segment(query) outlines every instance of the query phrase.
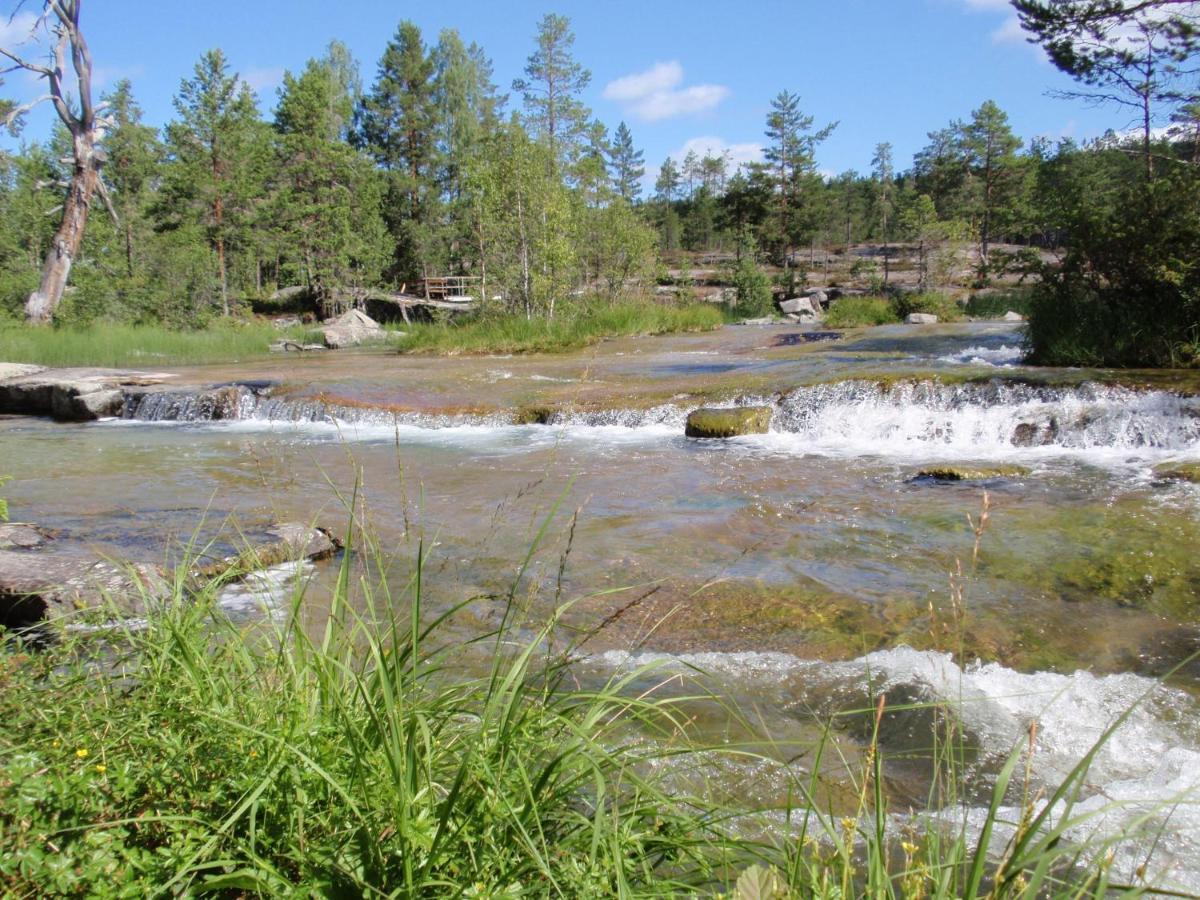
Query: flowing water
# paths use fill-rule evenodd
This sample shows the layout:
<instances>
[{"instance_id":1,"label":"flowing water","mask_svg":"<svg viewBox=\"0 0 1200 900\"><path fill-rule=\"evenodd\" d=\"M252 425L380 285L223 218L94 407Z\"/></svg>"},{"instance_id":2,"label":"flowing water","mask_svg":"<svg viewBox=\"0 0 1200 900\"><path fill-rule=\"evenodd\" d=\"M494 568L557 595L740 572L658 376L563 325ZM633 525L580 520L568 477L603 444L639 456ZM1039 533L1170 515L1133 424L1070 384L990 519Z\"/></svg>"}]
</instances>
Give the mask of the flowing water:
<instances>
[{"instance_id":1,"label":"flowing water","mask_svg":"<svg viewBox=\"0 0 1200 900\"><path fill-rule=\"evenodd\" d=\"M787 329L730 328L718 334L621 341L566 358L415 359L362 354L180 371L176 387L129 395L123 418L75 427L27 418L0 419L0 444L12 511L119 556L156 560L171 541L228 539L230 519L247 526L296 517L344 528L348 498L361 502L394 585L403 584L423 543L431 607L474 597L455 626L463 635L496 625L510 592L530 625L571 599L560 640L581 640L581 676L598 678L650 663L644 682L701 679L727 702L696 706L698 727L712 740L748 740L779 764L725 768L720 775L731 795L773 804L809 769L788 747L833 738L851 769L868 735L872 697L883 692L899 709L918 700L949 704L973 748L965 819L978 818L996 767L1037 721L1032 776L1040 786L1058 782L1118 715L1142 701L1092 765L1083 801L1101 837L1145 821L1163 833L1148 874L1200 892L1200 665L1187 659L1200 648L1200 486L1156 477L1155 465L1200 460L1200 398L1184 392L1123 387L1085 373L1060 373L1054 385L1020 367L1020 335L995 325L936 329L877 328L854 340L829 342ZM921 710L886 715L882 734L895 805L927 806L931 775L925 747L937 716ZM774 407L771 433L719 442L683 438L683 420L703 397ZM239 616L278 596L288 572L278 572L225 598ZM1006 470L959 483L920 474L948 464ZM826 764L821 783L835 806L848 789L846 773ZM1145 848L1122 850L1126 878L1144 861ZM309 602L319 608L327 567L318 565ZM531 565L513 591L519 563L536 543ZM545 424L515 425L531 405ZM1184 662L1164 687L1155 680Z\"/></svg>"}]
</instances>

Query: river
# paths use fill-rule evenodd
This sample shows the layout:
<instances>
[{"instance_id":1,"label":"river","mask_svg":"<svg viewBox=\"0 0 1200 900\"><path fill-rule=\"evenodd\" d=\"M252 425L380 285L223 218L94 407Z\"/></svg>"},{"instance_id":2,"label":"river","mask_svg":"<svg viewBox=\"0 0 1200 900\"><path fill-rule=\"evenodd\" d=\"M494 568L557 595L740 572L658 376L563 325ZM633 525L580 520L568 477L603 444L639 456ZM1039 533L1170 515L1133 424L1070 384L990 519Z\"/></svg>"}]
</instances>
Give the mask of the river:
<instances>
[{"instance_id":1,"label":"river","mask_svg":"<svg viewBox=\"0 0 1200 900\"><path fill-rule=\"evenodd\" d=\"M1200 892L1200 666L1192 660L1157 689L1154 681L1200 649L1200 485L1157 477L1155 465L1200 460L1200 397L1109 373L1037 372L1020 367L1020 335L1009 325L885 327L833 342L787 327L730 327L712 334L620 340L561 357L428 359L355 352L172 371L172 386L128 398L124 417L77 426L19 417L0 419L6 491L15 517L33 520L116 556L154 560L189 538L228 544L234 529L288 518L344 526L352 497L378 541L379 564L401 585L424 545L429 608L475 597L455 626L463 636L494 625L528 548L537 547L515 594L530 628L568 599L563 636L585 634L580 671L596 679L641 663L706 683L747 720L716 703L697 704L697 721L708 740L753 738L765 748L819 739L832 717L842 754L851 762L863 746L862 722L838 713L870 706L873 694L950 703L977 752L968 775L974 788L957 812L977 817L998 764L1037 721L1034 779L1056 784L1114 718L1152 691L1094 762L1082 803L1104 811L1088 826L1115 835L1147 811L1169 838L1156 843L1148 877ZM905 804L922 809L929 794L927 715L888 714L883 737L898 829ZM713 401L773 406L771 433L723 441L695 441L682 436L688 409ZM774 803L805 765L780 750L777 769L726 767L714 780L732 793ZM269 615L292 571L262 589L232 590L225 600L239 616ZM921 471L952 464L1007 472L959 482L920 476ZM318 620L328 570L309 566L311 615ZM1147 853L1131 841L1116 862L1132 875ZM834 802L845 784L833 770L823 774Z\"/></svg>"}]
</instances>

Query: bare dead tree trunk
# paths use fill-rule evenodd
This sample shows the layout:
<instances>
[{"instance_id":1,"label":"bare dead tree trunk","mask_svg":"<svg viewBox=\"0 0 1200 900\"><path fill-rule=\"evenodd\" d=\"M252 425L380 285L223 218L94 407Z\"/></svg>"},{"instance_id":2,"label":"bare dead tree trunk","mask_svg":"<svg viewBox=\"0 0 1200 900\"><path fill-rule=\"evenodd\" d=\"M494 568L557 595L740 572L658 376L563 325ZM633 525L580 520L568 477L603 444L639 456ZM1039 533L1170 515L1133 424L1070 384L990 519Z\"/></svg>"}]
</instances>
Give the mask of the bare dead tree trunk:
<instances>
[{"instance_id":1,"label":"bare dead tree trunk","mask_svg":"<svg viewBox=\"0 0 1200 900\"><path fill-rule=\"evenodd\" d=\"M98 116L92 100L92 62L89 49L79 26L81 0L45 0L41 15L37 18L33 31L47 26L55 39L51 64L45 65L23 59L8 49L0 48L0 54L12 64L5 71L24 70L45 79L48 93L12 111L8 117L9 124L41 102L50 102L72 137L73 168L63 207L63 218L45 257L39 286L26 301L26 318L32 324L48 324L63 297L73 263L81 245L92 199L98 193L112 210L100 174L105 157L98 145L108 120ZM64 86L68 50L74 75L76 98L71 98Z\"/></svg>"}]
</instances>

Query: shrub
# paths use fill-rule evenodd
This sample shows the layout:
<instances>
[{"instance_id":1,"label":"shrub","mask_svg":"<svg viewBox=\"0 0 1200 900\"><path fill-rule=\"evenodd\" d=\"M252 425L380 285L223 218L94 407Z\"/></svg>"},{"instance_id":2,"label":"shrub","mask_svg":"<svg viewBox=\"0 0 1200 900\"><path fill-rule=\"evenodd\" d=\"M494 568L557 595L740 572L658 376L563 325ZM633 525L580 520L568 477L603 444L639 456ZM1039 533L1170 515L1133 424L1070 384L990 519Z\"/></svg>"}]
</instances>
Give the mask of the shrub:
<instances>
[{"instance_id":1,"label":"shrub","mask_svg":"<svg viewBox=\"0 0 1200 900\"><path fill-rule=\"evenodd\" d=\"M941 322L961 320L964 316L962 307L951 297L945 294L937 293L925 293L911 294L901 293L896 296L895 307L897 317L902 320L912 313L924 313L936 315Z\"/></svg>"},{"instance_id":2,"label":"shrub","mask_svg":"<svg viewBox=\"0 0 1200 900\"><path fill-rule=\"evenodd\" d=\"M831 305L825 321L828 326L838 328L891 324L899 321L894 305L890 299L885 297L873 296L869 297L842 297L834 301Z\"/></svg>"}]
</instances>

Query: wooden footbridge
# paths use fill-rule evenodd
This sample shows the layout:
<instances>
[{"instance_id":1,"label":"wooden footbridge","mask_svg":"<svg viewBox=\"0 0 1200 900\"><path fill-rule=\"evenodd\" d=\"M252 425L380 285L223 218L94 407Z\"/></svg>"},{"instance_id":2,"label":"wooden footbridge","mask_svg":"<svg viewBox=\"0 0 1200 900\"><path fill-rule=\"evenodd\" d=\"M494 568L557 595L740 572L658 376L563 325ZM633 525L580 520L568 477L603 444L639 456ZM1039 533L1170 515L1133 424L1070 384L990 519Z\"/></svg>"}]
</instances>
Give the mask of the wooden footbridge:
<instances>
[{"instance_id":1,"label":"wooden footbridge","mask_svg":"<svg viewBox=\"0 0 1200 900\"><path fill-rule=\"evenodd\" d=\"M405 322L410 321L409 312L419 309L438 310L453 313L466 312L477 308L479 295L482 289L482 278L475 276L438 276L423 279L413 284L411 292L407 283L402 285L399 293L367 288L351 288L339 290L322 303L322 317L327 318L336 316L350 309L364 307L369 301L397 306Z\"/></svg>"}]
</instances>

